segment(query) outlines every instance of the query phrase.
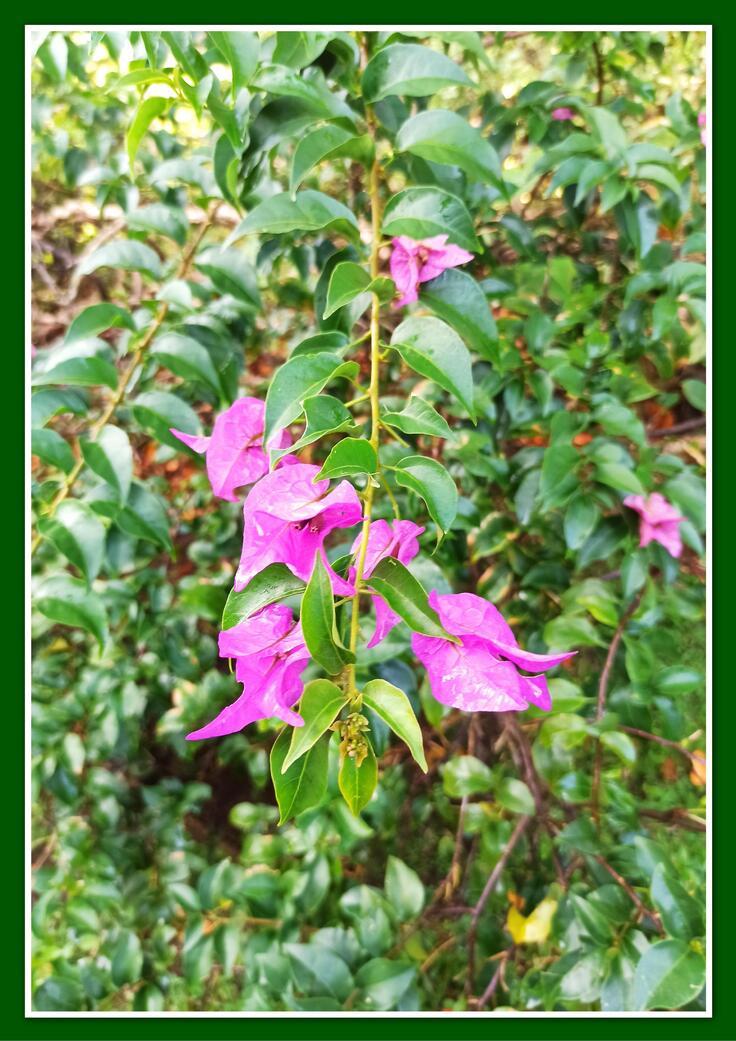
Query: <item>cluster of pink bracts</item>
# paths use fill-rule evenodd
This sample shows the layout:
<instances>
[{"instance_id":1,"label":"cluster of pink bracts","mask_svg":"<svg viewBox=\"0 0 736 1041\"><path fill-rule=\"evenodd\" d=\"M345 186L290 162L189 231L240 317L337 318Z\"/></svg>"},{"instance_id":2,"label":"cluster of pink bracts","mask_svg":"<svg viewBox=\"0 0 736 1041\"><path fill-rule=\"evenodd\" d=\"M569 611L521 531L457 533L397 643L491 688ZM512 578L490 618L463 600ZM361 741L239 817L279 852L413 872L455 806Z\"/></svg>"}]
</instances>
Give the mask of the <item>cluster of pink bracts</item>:
<instances>
[{"instance_id":1,"label":"cluster of pink bracts","mask_svg":"<svg viewBox=\"0 0 736 1041\"><path fill-rule=\"evenodd\" d=\"M205 453L207 473L215 496L233 502L239 501L238 489L255 485L245 499L242 553L235 578L235 591L243 590L255 575L274 562L286 565L294 575L308 582L318 553L327 569L336 596L354 595L356 570L353 565L344 579L331 568L325 553L325 539L337 529L354 527L363 521L362 503L352 484L342 480L331 489L329 480L315 480L320 468L286 454L270 471L267 449L288 449L292 442L287 431L278 432L264 448L265 404L259 399L244 396L216 418L211 437L194 436L173 429L171 433L197 453ZM522 651L499 611L485 600L471 593L440 595L434 590L428 598L447 632L459 638L459 643L414 633L411 648L427 670L433 696L443 704L467 711L521 711L533 705L548 711L552 705L544 673L577 652L541 655ZM234 733L256 720L276 717L296 727L305 722L293 708L304 690L301 676L310 659L299 623L287 606L271 604L219 635L219 655L236 660L236 679L243 684L243 694L205 726L188 735L190 741ZM442 235L420 241L402 235L394 239L390 268L401 306L417 300L420 284L473 258ZM407 520L371 522L362 579L368 580L379 561L392 556L407 565L417 554L423 528ZM674 556L680 555L679 515L657 492L648 499L630 495L624 502L641 514L641 546L656 539ZM378 594L372 594L376 623L368 648L378 645L401 620ZM551 114L558 119L572 118L572 110L560 109ZM351 549L355 557L361 540L358 534Z\"/></svg>"},{"instance_id":2,"label":"cluster of pink bracts","mask_svg":"<svg viewBox=\"0 0 736 1041\"><path fill-rule=\"evenodd\" d=\"M217 417L211 437L196 437L172 429L174 435L194 450L205 454L207 471L214 493L227 501L237 501L236 489L253 484L244 504L243 548L235 579L235 590L243 590L255 575L273 562L283 563L298 577L309 580L317 553L321 555L336 594L349 596L355 592L355 567L350 567L345 579L332 570L324 550L325 539L336 529L357 526L362 520L362 504L352 484L342 480L330 489L330 480L315 480L320 467L299 462L294 455L283 456L272 472L263 443L264 403L246 396ZM433 591L429 599L448 632L460 638L460 643L414 634L411 646L428 671L432 692L441 703L469 711L519 711L533 704L548 710L552 705L543 675L524 676L518 669L547 671L575 652L539 656L521 650L498 609L474 594L440 595ZM298 621L285 605L270 605L219 635L219 655L235 660L236 677L243 685L243 694L207 725L187 736L192 740L233 734L255 720L275 717L297 727L304 721L292 708L303 692L301 676L310 659ZM392 556L407 565L417 554L423 528L408 520L378 520L370 524L363 576L367 581L380 560ZM367 647L377 646L401 620L378 594L372 594L376 627ZM269 448L288 448L291 439L284 431L271 441ZM355 556L361 539L358 534L351 549Z\"/></svg>"}]
</instances>

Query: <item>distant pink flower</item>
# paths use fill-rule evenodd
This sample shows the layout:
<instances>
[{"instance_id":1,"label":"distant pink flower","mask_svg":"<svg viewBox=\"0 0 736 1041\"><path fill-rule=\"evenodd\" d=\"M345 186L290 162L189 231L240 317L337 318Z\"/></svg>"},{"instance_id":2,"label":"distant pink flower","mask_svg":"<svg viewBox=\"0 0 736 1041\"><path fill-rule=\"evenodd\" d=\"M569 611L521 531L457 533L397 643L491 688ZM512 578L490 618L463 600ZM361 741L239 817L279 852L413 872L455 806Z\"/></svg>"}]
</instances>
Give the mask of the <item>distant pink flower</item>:
<instances>
[{"instance_id":1,"label":"distant pink flower","mask_svg":"<svg viewBox=\"0 0 736 1041\"><path fill-rule=\"evenodd\" d=\"M252 397L243 397L238 399L226 410L216 417L211 437L190 435L172 428L170 432L181 441L196 452L206 454L206 466L213 493L226 501L236 502L240 500L234 490L253 483L269 471L269 461L263 447L265 404L262 400ZM286 448L292 443L287 431L281 431L272 437L269 448Z\"/></svg>"},{"instance_id":2,"label":"distant pink flower","mask_svg":"<svg viewBox=\"0 0 736 1041\"><path fill-rule=\"evenodd\" d=\"M521 650L510 628L494 606L479 596L469 593L440 595L434 590L429 597L429 603L437 612L446 631L461 638L460 644L415 633L412 637L412 649L427 670L432 694L440 703L468 711L523 711L532 704L546 711L551 708L551 700L545 677L540 675L524 676L517 669L546 671L577 653L573 651L542 655Z\"/></svg>"},{"instance_id":3,"label":"distant pink flower","mask_svg":"<svg viewBox=\"0 0 736 1041\"><path fill-rule=\"evenodd\" d=\"M706 127L706 112L702 112L698 114L697 120L698 126L702 127Z\"/></svg>"},{"instance_id":4,"label":"distant pink flower","mask_svg":"<svg viewBox=\"0 0 736 1041\"><path fill-rule=\"evenodd\" d=\"M307 581L311 574L316 554L320 553L330 573L334 590L342 595L351 595L352 587L331 570L324 552L324 540L334 529L353 526L362 520L362 507L356 491L348 481L341 481L331 492L329 480L313 481L321 467L300 462L282 467L264 476L253 488L245 501L243 543L240 562L235 578L235 590L242 590L255 574L274 562L284 563L297 576Z\"/></svg>"},{"instance_id":5,"label":"distant pink flower","mask_svg":"<svg viewBox=\"0 0 736 1041\"><path fill-rule=\"evenodd\" d=\"M363 573L364 578L369 578L379 561L389 556L397 558L402 564L406 564L416 556L419 550L418 537L425 529L408 520L394 520L391 525L383 519L371 522ZM372 596L376 617L376 628L367 647L372 648L382 641L401 619L385 602L377 593ZM352 552L357 553L361 540L359 533L352 547ZM349 579L352 584L355 580L356 567L352 566L349 572Z\"/></svg>"},{"instance_id":6,"label":"distant pink flower","mask_svg":"<svg viewBox=\"0 0 736 1041\"><path fill-rule=\"evenodd\" d=\"M681 555L682 547L679 525L685 520L669 502L659 493L654 492L647 498L640 495L629 495L623 501L625 505L639 513L640 517L640 547L644 547L653 541L659 542L675 559Z\"/></svg>"},{"instance_id":7,"label":"distant pink flower","mask_svg":"<svg viewBox=\"0 0 736 1041\"><path fill-rule=\"evenodd\" d=\"M283 604L266 607L237 625L219 634L219 656L236 659L236 678L243 686L243 693L237 700L225 708L207 725L187 735L187 741L234 734L253 721L276 717L293 726L303 726L304 720L290 708L301 695L304 686L300 677L310 659L303 637L300 623L294 620L291 610Z\"/></svg>"},{"instance_id":8,"label":"distant pink flower","mask_svg":"<svg viewBox=\"0 0 736 1041\"><path fill-rule=\"evenodd\" d=\"M473 254L453 244L447 244L447 235L443 234L418 241L404 235L393 238L393 249L390 260L391 275L401 296L396 303L397 307L404 306L417 300L419 284L433 279L440 275L444 270L464 264L473 259Z\"/></svg>"},{"instance_id":9,"label":"distant pink flower","mask_svg":"<svg viewBox=\"0 0 736 1041\"><path fill-rule=\"evenodd\" d=\"M560 107L552 110L551 115L552 119L559 121L568 121L574 119L575 113L570 107Z\"/></svg>"}]
</instances>

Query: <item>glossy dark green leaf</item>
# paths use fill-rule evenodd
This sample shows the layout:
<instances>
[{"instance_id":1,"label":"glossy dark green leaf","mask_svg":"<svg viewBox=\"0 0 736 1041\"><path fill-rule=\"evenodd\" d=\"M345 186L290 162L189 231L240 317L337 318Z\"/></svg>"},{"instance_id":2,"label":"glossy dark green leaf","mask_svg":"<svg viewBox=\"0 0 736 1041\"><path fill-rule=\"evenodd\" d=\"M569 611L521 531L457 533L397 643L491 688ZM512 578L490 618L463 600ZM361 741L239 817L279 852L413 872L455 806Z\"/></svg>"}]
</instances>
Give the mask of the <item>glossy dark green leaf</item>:
<instances>
[{"instance_id":1,"label":"glossy dark green leaf","mask_svg":"<svg viewBox=\"0 0 736 1041\"><path fill-rule=\"evenodd\" d=\"M377 52L368 63L363 73L362 81L363 95L366 101L375 102L390 95L417 96L431 95L445 86L464 86L472 83L460 66L439 52L417 44L391 44Z\"/></svg>"},{"instance_id":2,"label":"glossy dark green leaf","mask_svg":"<svg viewBox=\"0 0 736 1041\"><path fill-rule=\"evenodd\" d=\"M486 296L477 281L464 271L453 268L445 271L438 277L422 285L420 299L438 316L454 328L471 348L490 361L496 361L496 347L498 336L494 319Z\"/></svg>"},{"instance_id":3,"label":"glossy dark green leaf","mask_svg":"<svg viewBox=\"0 0 736 1041\"><path fill-rule=\"evenodd\" d=\"M399 460L393 469L395 479L399 484L412 490L424 500L430 515L442 532L447 533L452 526L457 513L458 495L456 486L446 469L439 462L426 456L414 455Z\"/></svg>"},{"instance_id":4,"label":"glossy dark green leaf","mask_svg":"<svg viewBox=\"0 0 736 1041\"><path fill-rule=\"evenodd\" d=\"M295 98L306 108L310 109L317 117L330 118L341 117L354 123L356 115L347 103L340 99L336 92L331 91L323 80L321 81L314 77L308 79L287 66L274 64L265 64L260 66L253 80L253 85L273 96Z\"/></svg>"},{"instance_id":5,"label":"glossy dark green leaf","mask_svg":"<svg viewBox=\"0 0 736 1041\"><path fill-rule=\"evenodd\" d=\"M336 355L319 353L298 356L289 360L274 373L266 398L264 441L268 443L274 435L294 421L302 412L305 399L315 396L332 380L339 377L351 379L357 374L358 366L356 362L344 362Z\"/></svg>"},{"instance_id":6,"label":"glossy dark green leaf","mask_svg":"<svg viewBox=\"0 0 736 1041\"><path fill-rule=\"evenodd\" d=\"M219 398L223 394L220 379L209 352L200 342L189 336L175 332L169 332L157 338L148 353L176 375L187 380L198 380L206 384Z\"/></svg>"},{"instance_id":7,"label":"glossy dark green leaf","mask_svg":"<svg viewBox=\"0 0 736 1041\"><path fill-rule=\"evenodd\" d=\"M341 762L338 777L339 788L351 812L356 816L361 812L370 801L376 788L378 776L377 759L369 742L367 748L367 753L359 767L356 763L355 758L346 755Z\"/></svg>"},{"instance_id":8,"label":"glossy dark green leaf","mask_svg":"<svg viewBox=\"0 0 736 1041\"><path fill-rule=\"evenodd\" d=\"M129 534L151 541L169 551L173 548L169 532L169 524L165 506L161 498L148 490L143 484L134 481L131 486L127 502L116 518L118 525Z\"/></svg>"},{"instance_id":9,"label":"glossy dark green leaf","mask_svg":"<svg viewBox=\"0 0 736 1041\"><path fill-rule=\"evenodd\" d=\"M111 977L115 987L121 987L127 984L136 982L140 977L143 965L143 955L139 937L131 930L124 930L120 935L115 945L112 956Z\"/></svg>"},{"instance_id":10,"label":"glossy dark green leaf","mask_svg":"<svg viewBox=\"0 0 736 1041\"><path fill-rule=\"evenodd\" d=\"M231 67L233 87L236 92L242 87L248 86L257 67L260 45L258 34L254 32L234 31L210 31L208 34Z\"/></svg>"},{"instance_id":11,"label":"glossy dark green leaf","mask_svg":"<svg viewBox=\"0 0 736 1041\"><path fill-rule=\"evenodd\" d=\"M424 434L444 438L452 438L453 433L446 421L430 404L420 397L411 394L408 403L401 412L386 412L381 415L381 421L408 434Z\"/></svg>"},{"instance_id":12,"label":"glossy dark green leaf","mask_svg":"<svg viewBox=\"0 0 736 1041\"><path fill-rule=\"evenodd\" d=\"M152 96L141 100L126 134L126 147L131 175L133 175L135 159L142 140L153 121L164 113L171 103L170 99L158 96Z\"/></svg>"},{"instance_id":13,"label":"glossy dark green leaf","mask_svg":"<svg viewBox=\"0 0 736 1041\"><path fill-rule=\"evenodd\" d=\"M288 753L281 767L283 773L315 744L329 729L347 702L347 697L344 691L329 680L318 679L306 684L297 709L304 720L304 726L293 728Z\"/></svg>"},{"instance_id":14,"label":"glossy dark green leaf","mask_svg":"<svg viewBox=\"0 0 736 1041\"><path fill-rule=\"evenodd\" d=\"M310 171L322 161L346 157L360 161L366 164L371 160L373 145L370 135L357 135L352 131L337 123L329 123L308 133L298 141L294 152L290 177L290 191L293 199L301 184Z\"/></svg>"},{"instance_id":15,"label":"glossy dark green leaf","mask_svg":"<svg viewBox=\"0 0 736 1041\"><path fill-rule=\"evenodd\" d=\"M452 111L432 108L414 115L402 125L396 139L397 151L411 153L432 162L459 166L472 178L502 188L503 182L500 160L495 150L485 138L461 116Z\"/></svg>"},{"instance_id":16,"label":"glossy dark green leaf","mask_svg":"<svg viewBox=\"0 0 736 1041\"><path fill-rule=\"evenodd\" d=\"M473 381L470 355L462 340L451 328L439 319L431 317L410 317L402 322L394 331L391 338L391 345L414 371L432 380L459 400L474 421L475 417L473 402Z\"/></svg>"},{"instance_id":17,"label":"glossy dark green leaf","mask_svg":"<svg viewBox=\"0 0 736 1041\"><path fill-rule=\"evenodd\" d=\"M99 386L104 385L113 389L117 388L118 375L114 365L101 356L90 355L88 356L68 358L45 372L35 375L32 380L33 386L57 385L84 386Z\"/></svg>"},{"instance_id":18,"label":"glossy dark green leaf","mask_svg":"<svg viewBox=\"0 0 736 1041\"><path fill-rule=\"evenodd\" d=\"M273 563L254 576L243 591L230 590L223 612L221 626L223 630L230 629L262 608L304 591L305 583L294 575L283 563Z\"/></svg>"},{"instance_id":19,"label":"glossy dark green leaf","mask_svg":"<svg viewBox=\"0 0 736 1041\"><path fill-rule=\"evenodd\" d=\"M155 280L160 280L162 276L162 266L158 254L150 247L138 241L122 239L102 245L91 253L78 264L77 271L79 277L88 274L102 267L111 267L116 269L138 271Z\"/></svg>"},{"instance_id":20,"label":"glossy dark green leaf","mask_svg":"<svg viewBox=\"0 0 736 1041\"><path fill-rule=\"evenodd\" d=\"M204 251L197 256L195 263L196 267L210 278L217 289L223 293L228 293L249 306L261 310L261 300L256 281L256 275L252 266L238 249L221 249L216 247Z\"/></svg>"},{"instance_id":21,"label":"glossy dark green leaf","mask_svg":"<svg viewBox=\"0 0 736 1041\"><path fill-rule=\"evenodd\" d=\"M373 570L369 578L365 579L366 584L379 593L386 602L406 623L414 632L455 642L460 642L444 629L435 610L429 605L426 591L419 582L400 561L392 557L387 557L380 561Z\"/></svg>"},{"instance_id":22,"label":"glossy dark green leaf","mask_svg":"<svg viewBox=\"0 0 736 1041\"><path fill-rule=\"evenodd\" d=\"M336 954L327 948L316 944L286 943L284 949L294 965L297 978L306 980L306 986L314 995L326 995L340 1001L345 1001L353 987L353 978L345 962Z\"/></svg>"},{"instance_id":23,"label":"glossy dark green leaf","mask_svg":"<svg viewBox=\"0 0 736 1041\"><path fill-rule=\"evenodd\" d=\"M370 301L370 294L374 293L384 302L391 299L395 292L395 287L391 278L381 277L372 279L366 270L356 263L346 261L336 265L331 274L327 292L327 299L323 317L326 318L342 307L359 297L365 295L365 307Z\"/></svg>"},{"instance_id":24,"label":"glossy dark green leaf","mask_svg":"<svg viewBox=\"0 0 736 1041\"><path fill-rule=\"evenodd\" d=\"M107 425L102 430L95 441L82 440L80 444L84 458L88 466L116 490L120 503L126 502L133 474L133 453L128 437L123 430L116 426Z\"/></svg>"},{"instance_id":25,"label":"glossy dark green leaf","mask_svg":"<svg viewBox=\"0 0 736 1041\"><path fill-rule=\"evenodd\" d=\"M136 327L131 314L123 308L109 303L100 303L87 308L74 318L70 324L65 337L64 343L69 344L88 339L109 328L127 328L134 332Z\"/></svg>"},{"instance_id":26,"label":"glossy dark green leaf","mask_svg":"<svg viewBox=\"0 0 736 1041\"><path fill-rule=\"evenodd\" d=\"M653 905L659 913L663 924L669 935L682 940L688 940L705 935L705 926L701 904L685 890L682 885L663 864L658 864L651 881L650 892Z\"/></svg>"},{"instance_id":27,"label":"glossy dark green leaf","mask_svg":"<svg viewBox=\"0 0 736 1041\"><path fill-rule=\"evenodd\" d=\"M66 500L59 505L52 517L41 518L38 523L38 530L58 548L84 576L89 584L95 579L101 568L104 554L105 528L92 510L85 504L76 500Z\"/></svg>"},{"instance_id":28,"label":"glossy dark green leaf","mask_svg":"<svg viewBox=\"0 0 736 1041\"><path fill-rule=\"evenodd\" d=\"M486 795L491 791L493 784L493 776L489 767L475 756L463 755L452 758L445 766L443 772L443 784L445 792L452 798L459 798L472 795Z\"/></svg>"},{"instance_id":29,"label":"glossy dark green leaf","mask_svg":"<svg viewBox=\"0 0 736 1041\"><path fill-rule=\"evenodd\" d=\"M406 235L418 240L446 233L448 241L472 252L480 252L481 246L475 235L472 220L463 202L456 196L440 188L434 187L406 188L388 200L383 217L383 231L386 236Z\"/></svg>"},{"instance_id":30,"label":"glossy dark green leaf","mask_svg":"<svg viewBox=\"0 0 736 1041\"><path fill-rule=\"evenodd\" d=\"M73 468L75 461L72 450L68 442L57 432L51 429L33 428L31 432L31 453L41 459L44 463L55 467L67 473Z\"/></svg>"},{"instance_id":31,"label":"glossy dark green leaf","mask_svg":"<svg viewBox=\"0 0 736 1041\"><path fill-rule=\"evenodd\" d=\"M161 442L180 451L185 450L183 444L170 433L170 427L192 435L202 435L202 429L199 418L192 408L178 395L166 391L152 390L138 395L131 403L131 410L137 422L146 430L151 432Z\"/></svg>"},{"instance_id":32,"label":"glossy dark green leaf","mask_svg":"<svg viewBox=\"0 0 736 1041\"><path fill-rule=\"evenodd\" d=\"M423 771L427 773L427 765L423 747L422 732L408 697L402 690L382 679L368 681L362 692L363 704L381 718L408 747L413 757Z\"/></svg>"},{"instance_id":33,"label":"glossy dark green leaf","mask_svg":"<svg viewBox=\"0 0 736 1041\"><path fill-rule=\"evenodd\" d=\"M271 457L274 462L286 454L296 453L302 448L331 433L351 431L356 428L353 416L341 401L324 393L305 399L303 403L306 420L305 433L287 449L271 450Z\"/></svg>"},{"instance_id":34,"label":"glossy dark green leaf","mask_svg":"<svg viewBox=\"0 0 736 1041\"><path fill-rule=\"evenodd\" d=\"M357 220L350 210L342 203L318 191L305 190L297 193L294 199L287 193L275 195L258 204L238 226L225 243L227 247L246 234L282 234L295 231L304 232L335 231L357 241L359 235Z\"/></svg>"},{"instance_id":35,"label":"glossy dark green leaf","mask_svg":"<svg viewBox=\"0 0 736 1041\"><path fill-rule=\"evenodd\" d=\"M317 552L312 573L302 597L301 612L301 620L302 630L307 648L314 659L331 675L339 674L345 665L355 660L354 655L342 645L336 627L335 619L334 596L329 573L323 562L321 554Z\"/></svg>"},{"instance_id":36,"label":"glossy dark green leaf","mask_svg":"<svg viewBox=\"0 0 736 1041\"><path fill-rule=\"evenodd\" d=\"M513 813L530 815L535 812L535 804L531 792L525 782L517 778L511 777L505 777L495 791L495 797L501 806Z\"/></svg>"},{"instance_id":37,"label":"glossy dark green leaf","mask_svg":"<svg viewBox=\"0 0 736 1041\"><path fill-rule=\"evenodd\" d=\"M694 1000L705 985L706 965L703 955L693 949L681 939L667 939L652 945L643 955L636 968L633 989L633 1003L635 1009L644 1011L651 1009L677 1009Z\"/></svg>"},{"instance_id":38,"label":"glossy dark green leaf","mask_svg":"<svg viewBox=\"0 0 736 1041\"><path fill-rule=\"evenodd\" d=\"M283 774L282 767L288 751L291 738L291 731L288 727L282 730L272 748L270 759L270 770L280 814L279 824L317 805L322 801L327 789L328 747L331 734L327 733Z\"/></svg>"},{"instance_id":39,"label":"glossy dark green leaf","mask_svg":"<svg viewBox=\"0 0 736 1041\"><path fill-rule=\"evenodd\" d=\"M302 355L320 353L334 353L348 346L349 340L345 333L338 330L331 330L318 333L303 340L291 351L289 357L293 358Z\"/></svg>"},{"instance_id":40,"label":"glossy dark green leaf","mask_svg":"<svg viewBox=\"0 0 736 1041\"><path fill-rule=\"evenodd\" d=\"M31 424L32 430L43 427L50 419L59 414L66 413L72 413L76 415L85 415L88 410L89 404L86 392L62 388L44 388L33 392L31 399Z\"/></svg>"},{"instance_id":41,"label":"glossy dark green leaf","mask_svg":"<svg viewBox=\"0 0 736 1041\"><path fill-rule=\"evenodd\" d=\"M53 621L66 625L85 629L93 635L102 649L107 639L108 633L107 613L102 597L90 590L84 581L65 575L49 577L39 586L34 595L34 606L44 615Z\"/></svg>"},{"instance_id":42,"label":"glossy dark green leaf","mask_svg":"<svg viewBox=\"0 0 736 1041\"><path fill-rule=\"evenodd\" d=\"M387 898L401 921L415 917L422 912L425 900L425 892L424 887L417 873L406 865L403 861L393 855L388 857L384 886Z\"/></svg>"},{"instance_id":43,"label":"glossy dark green leaf","mask_svg":"<svg viewBox=\"0 0 736 1041\"><path fill-rule=\"evenodd\" d=\"M371 443L364 438L351 437L342 439L331 450L315 479L337 478L362 474L373 474L377 472L378 462L376 452Z\"/></svg>"}]
</instances>

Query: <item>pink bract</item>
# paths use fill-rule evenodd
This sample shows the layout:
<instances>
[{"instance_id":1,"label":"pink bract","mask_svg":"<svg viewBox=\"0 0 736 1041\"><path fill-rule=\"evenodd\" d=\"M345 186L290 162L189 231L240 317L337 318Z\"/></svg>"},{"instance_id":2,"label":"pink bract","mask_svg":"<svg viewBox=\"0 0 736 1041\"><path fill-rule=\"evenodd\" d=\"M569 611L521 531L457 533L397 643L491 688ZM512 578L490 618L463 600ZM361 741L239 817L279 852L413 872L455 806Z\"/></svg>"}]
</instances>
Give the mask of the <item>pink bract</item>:
<instances>
[{"instance_id":1,"label":"pink bract","mask_svg":"<svg viewBox=\"0 0 736 1041\"><path fill-rule=\"evenodd\" d=\"M540 675L523 676L518 669L547 671L578 652L573 651L550 654L535 654L521 649L508 625L495 607L477 595L469 593L440 595L434 590L429 597L429 603L436 610L445 629L460 638L460 644L414 633L411 648L427 669L432 693L441 703L467 711L522 711L532 704L546 711L551 708L551 700L545 677Z\"/></svg>"},{"instance_id":2,"label":"pink bract","mask_svg":"<svg viewBox=\"0 0 736 1041\"><path fill-rule=\"evenodd\" d=\"M435 278L445 270L464 264L473 259L473 254L453 244L447 244L447 235L444 234L421 240L416 240L404 235L392 238L393 249L390 260L391 276L400 294L395 306L404 306L417 300L419 284Z\"/></svg>"},{"instance_id":3,"label":"pink bract","mask_svg":"<svg viewBox=\"0 0 736 1041\"><path fill-rule=\"evenodd\" d=\"M321 467L291 461L290 456L281 461L289 463L262 478L253 488L245 501L243 543L240 562L235 578L235 590L242 590L254 575L272 563L282 562L298 577L308 582L318 551L329 571L335 593L349 596L353 588L333 571L327 561L324 550L325 539L334 529L348 527L361 522L362 507L356 491L348 481L342 481L330 491L330 480L313 481Z\"/></svg>"},{"instance_id":4,"label":"pink bract","mask_svg":"<svg viewBox=\"0 0 736 1041\"><path fill-rule=\"evenodd\" d=\"M234 702L225 708L207 725L187 735L187 741L228 735L239 731L256 720L276 717L293 726L303 726L304 720L291 707L301 695L303 688L301 675L310 659L302 634L300 623L294 620L291 610L283 605L271 605L219 634L219 656L236 659L236 678L243 686L243 694Z\"/></svg>"},{"instance_id":5,"label":"pink bract","mask_svg":"<svg viewBox=\"0 0 736 1041\"><path fill-rule=\"evenodd\" d=\"M370 525L366 555L364 564L363 577L368 579L379 561L391 555L405 565L416 556L419 550L418 537L425 529L408 520L395 520L390 524L384 520L375 520ZM377 593L372 596L376 617L375 630L366 648L371 648L379 644L401 619ZM361 539L359 534L352 546L352 552L357 554ZM356 569L354 565L349 572L350 582L354 584Z\"/></svg>"},{"instance_id":6,"label":"pink bract","mask_svg":"<svg viewBox=\"0 0 736 1041\"><path fill-rule=\"evenodd\" d=\"M640 495L629 495L623 500L625 505L640 514L640 547L644 547L653 541L658 541L675 559L681 555L682 545L679 526L685 520L671 504L660 493L654 492L647 498Z\"/></svg>"},{"instance_id":7,"label":"pink bract","mask_svg":"<svg viewBox=\"0 0 736 1041\"><path fill-rule=\"evenodd\" d=\"M240 499L235 490L253 483L268 472L269 462L263 447L263 436L265 412L265 402L253 397L244 397L237 400L216 418L211 436L193 436L171 428L171 433L194 451L205 455L207 472L214 494L227 501L236 502ZM287 431L281 431L270 440L269 448L286 448L292 443Z\"/></svg>"},{"instance_id":8,"label":"pink bract","mask_svg":"<svg viewBox=\"0 0 736 1041\"><path fill-rule=\"evenodd\" d=\"M576 114L570 107L560 107L552 110L551 115L552 119L559 121L565 121L572 120Z\"/></svg>"}]
</instances>

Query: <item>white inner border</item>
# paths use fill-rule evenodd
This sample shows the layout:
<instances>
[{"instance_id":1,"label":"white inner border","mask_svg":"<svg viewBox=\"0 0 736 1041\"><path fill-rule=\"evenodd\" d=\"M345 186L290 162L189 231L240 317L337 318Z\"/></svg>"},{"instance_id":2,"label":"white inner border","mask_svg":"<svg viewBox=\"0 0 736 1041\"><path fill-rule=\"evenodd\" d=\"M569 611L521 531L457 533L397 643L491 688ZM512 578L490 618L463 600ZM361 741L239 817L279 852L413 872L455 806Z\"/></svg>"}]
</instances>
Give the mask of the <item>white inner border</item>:
<instances>
[{"instance_id":1,"label":"white inner border","mask_svg":"<svg viewBox=\"0 0 736 1041\"><path fill-rule=\"evenodd\" d=\"M500 24L496 25L348 24L337 25L253 24L245 25L193 24L61 24L27 24L25 28L25 308L26 341L24 347L26 362L25 399L25 531L26 589L30 589L31 566L30 549L31 537L30 446L31 352L31 75L32 55L31 33L35 31L170 30L206 31L214 28L240 31L337 30L475 30L484 32L525 30L534 31L689 31L706 33L706 279L707 447L706 506L706 725L707 793L712 792L712 599L711 574L712 486L710 463L712 456L711 428L712 404L712 278L711 255L712 227L712 150L712 25ZM654 1018L712 1018L712 799L707 801L706 862L706 1012L532 1012L457 1011L437 1012L367 1012L363 1011L323 1012L274 1011L269 1013L241 1011L98 1012L41 1012L32 1010L31 969L31 893L32 889L31 822L31 595L26 597L25 637L26 687L25 716L25 863L26 885L25 924L26 940L24 956L26 965L25 1010L26 1018L136 1018L365 1018L432 1018L453 1019L469 1017L558 1019L565 1018L631 1018L644 1020Z\"/></svg>"}]
</instances>

